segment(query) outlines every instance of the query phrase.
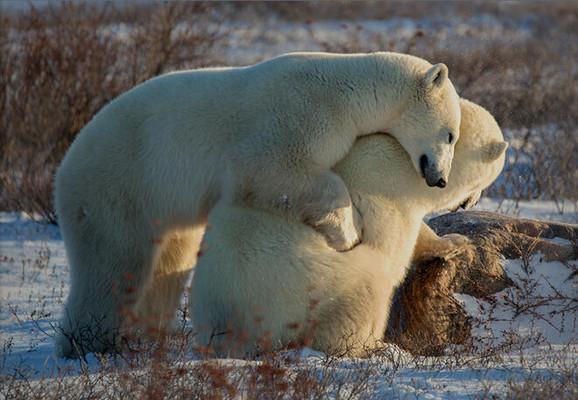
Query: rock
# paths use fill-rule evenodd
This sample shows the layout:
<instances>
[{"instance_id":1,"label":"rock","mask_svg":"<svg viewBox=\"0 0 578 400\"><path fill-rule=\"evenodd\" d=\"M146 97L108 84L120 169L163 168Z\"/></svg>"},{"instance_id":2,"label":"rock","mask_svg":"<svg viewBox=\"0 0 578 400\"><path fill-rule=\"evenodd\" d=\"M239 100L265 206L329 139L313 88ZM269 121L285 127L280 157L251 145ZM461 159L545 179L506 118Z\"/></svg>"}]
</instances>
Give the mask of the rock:
<instances>
[{"instance_id":1,"label":"rock","mask_svg":"<svg viewBox=\"0 0 578 400\"><path fill-rule=\"evenodd\" d=\"M426 355L441 355L448 345L466 343L471 337L471 327L470 318L452 294L460 293L484 299L490 295L501 291L513 283L502 268L500 260L526 257L539 251L544 255L546 261L566 261L578 259L578 225L573 225L521 219L495 213L467 211L453 214L447 214L431 219L427 224L439 235L460 234L468 237L471 241L463 245L462 251L452 257L434 257L420 260L412 266L403 284L396 289L392 303L388 325L385 335L386 339L415 354ZM571 245L560 244L549 239L560 238L571 241Z\"/></svg>"}]
</instances>

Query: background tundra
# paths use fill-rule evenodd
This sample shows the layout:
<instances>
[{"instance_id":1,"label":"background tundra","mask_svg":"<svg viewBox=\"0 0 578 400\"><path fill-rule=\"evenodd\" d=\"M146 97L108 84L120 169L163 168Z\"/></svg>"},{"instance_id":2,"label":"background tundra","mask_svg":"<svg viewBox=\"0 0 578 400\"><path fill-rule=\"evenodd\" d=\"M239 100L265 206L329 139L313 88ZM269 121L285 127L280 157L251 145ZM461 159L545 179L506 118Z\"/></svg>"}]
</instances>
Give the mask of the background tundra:
<instances>
[{"instance_id":1,"label":"background tundra","mask_svg":"<svg viewBox=\"0 0 578 400\"><path fill-rule=\"evenodd\" d=\"M155 398L449 398L575 398L578 394L578 263L544 263L538 255L528 255L504 266L517 283L518 291L504 292L484 302L460 297L478 325L473 344L448 348L444 357L413 356L392 345L368 360L338 359L301 350L273 354L256 361L208 361L191 345L187 309L180 310L183 334L159 343L135 343L123 357L89 358L76 363L54 358L54 333L68 290L68 265L52 204L52 179L55 168L77 133L100 108L128 89L158 74L180 69L220 65L246 65L290 51L370 52L383 50L405 52L448 65L451 77L460 95L485 107L495 116L510 144L505 168L500 178L486 191L480 209L578 224L578 3L537 2L525 3L438 2L266 3L60 3L34 2L35 8L9 7L10 3L0 4L0 147L2 153L0 177L0 397L11 398Z\"/></svg>"}]
</instances>

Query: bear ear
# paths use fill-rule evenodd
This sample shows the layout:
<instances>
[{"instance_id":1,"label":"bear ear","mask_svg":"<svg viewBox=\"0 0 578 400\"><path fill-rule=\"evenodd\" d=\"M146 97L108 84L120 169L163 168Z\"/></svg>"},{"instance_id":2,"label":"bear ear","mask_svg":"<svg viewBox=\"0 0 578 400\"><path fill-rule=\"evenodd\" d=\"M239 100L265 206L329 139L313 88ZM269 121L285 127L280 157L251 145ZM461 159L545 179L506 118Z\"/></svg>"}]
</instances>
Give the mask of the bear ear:
<instances>
[{"instance_id":1,"label":"bear ear","mask_svg":"<svg viewBox=\"0 0 578 400\"><path fill-rule=\"evenodd\" d=\"M426 72L424 79L425 83L429 88L434 86L439 87L443 85L448 78L448 74L449 74L447 66L443 62L435 65Z\"/></svg>"},{"instance_id":2,"label":"bear ear","mask_svg":"<svg viewBox=\"0 0 578 400\"><path fill-rule=\"evenodd\" d=\"M508 146L508 142L504 141L497 141L490 143L486 148L484 154L485 152L485 159L488 163L495 160L503 154Z\"/></svg>"}]
</instances>

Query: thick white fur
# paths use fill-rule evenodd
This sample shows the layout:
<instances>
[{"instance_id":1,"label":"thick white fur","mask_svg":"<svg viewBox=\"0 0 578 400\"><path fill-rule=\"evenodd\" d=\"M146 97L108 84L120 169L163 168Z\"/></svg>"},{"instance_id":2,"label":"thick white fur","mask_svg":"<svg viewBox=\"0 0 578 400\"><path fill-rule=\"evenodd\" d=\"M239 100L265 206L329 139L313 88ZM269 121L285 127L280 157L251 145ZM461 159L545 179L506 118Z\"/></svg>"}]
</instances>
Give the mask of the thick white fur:
<instances>
[{"instance_id":1,"label":"thick white fur","mask_svg":"<svg viewBox=\"0 0 578 400\"><path fill-rule=\"evenodd\" d=\"M307 226L277 214L231 205L225 201L219 202L209 216L210 229L206 232L204 240L209 247L198 261L190 293L191 315L199 346L211 346L219 356L243 356L303 343L325 352L362 356L377 346L384 332L393 288L404 278L425 215L436 210L457 207L489 185L503 169L506 143L496 122L486 110L462 99L461 138L457 145L449 183L445 189L426 187L411 166L411 160L395 139L386 135L373 135L358 139L351 152L333 169L344 181L365 222L364 241L350 252L340 253L329 247L321 234Z\"/></svg>"},{"instance_id":2,"label":"thick white fur","mask_svg":"<svg viewBox=\"0 0 578 400\"><path fill-rule=\"evenodd\" d=\"M458 98L443 64L433 65L416 57L392 53L345 55L313 54L288 54L247 68L219 68L173 73L147 81L119 97L101 110L77 137L57 171L55 182L55 204L71 267L71 290L61 325L62 333L57 340L57 353L70 358L87 351L104 351L117 346L127 314L136 322L147 320L152 309L159 313L152 325L167 323L160 315L172 315L187 273L192 268L207 215L219 198L225 196L237 204L279 212L315 227L337 250L346 250L358 243L361 224L342 179L330 170L349 150L357 137L379 131L391 132L411 156L414 167L420 171L420 156L427 155L429 163L423 172L429 184L448 178L454 145L447 142L448 131L458 138L459 118Z\"/></svg>"}]
</instances>

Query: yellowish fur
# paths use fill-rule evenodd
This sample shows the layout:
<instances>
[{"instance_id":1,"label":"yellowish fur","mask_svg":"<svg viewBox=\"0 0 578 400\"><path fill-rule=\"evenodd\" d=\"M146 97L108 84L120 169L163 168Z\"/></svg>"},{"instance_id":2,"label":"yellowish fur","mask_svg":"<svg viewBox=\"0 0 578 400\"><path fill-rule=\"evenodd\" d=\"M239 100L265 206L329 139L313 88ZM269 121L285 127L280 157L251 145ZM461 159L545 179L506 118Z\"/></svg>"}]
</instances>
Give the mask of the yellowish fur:
<instances>
[{"instance_id":1,"label":"yellowish fur","mask_svg":"<svg viewBox=\"0 0 578 400\"><path fill-rule=\"evenodd\" d=\"M328 246L323 236L309 227L277 214L235 205L224 201L218 203L208 218L211 228L203 239L210 247L198 261L190 294L190 310L199 345L212 347L219 356L246 356L291 345L306 344L321 351L362 357L378 346L384 331L393 289L404 277L425 215L438 210L456 207L485 188L498 176L504 165L506 143L496 122L485 109L462 99L461 139L456 146L454 162L448 185L445 189L427 187L412 167L410 158L395 139L385 134L373 135L358 139L351 151L334 169L347 185L355 206L365 221L364 241L349 252L338 252Z\"/></svg>"}]
</instances>

